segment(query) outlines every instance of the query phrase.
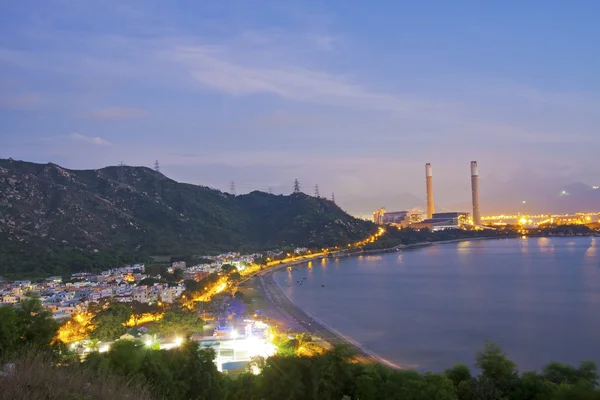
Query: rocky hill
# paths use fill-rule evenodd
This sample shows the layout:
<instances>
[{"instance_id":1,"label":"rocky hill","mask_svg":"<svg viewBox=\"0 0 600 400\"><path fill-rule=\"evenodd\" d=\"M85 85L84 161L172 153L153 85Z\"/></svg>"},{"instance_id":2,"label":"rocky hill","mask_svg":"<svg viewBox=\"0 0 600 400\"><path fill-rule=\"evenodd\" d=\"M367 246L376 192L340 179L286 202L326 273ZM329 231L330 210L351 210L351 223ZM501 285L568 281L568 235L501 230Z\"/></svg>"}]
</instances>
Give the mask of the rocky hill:
<instances>
[{"instance_id":1,"label":"rocky hill","mask_svg":"<svg viewBox=\"0 0 600 400\"><path fill-rule=\"evenodd\" d=\"M287 196L253 192L245 195L235 196L206 187L180 183L148 168L123 166L102 168L97 170L69 170L54 164L40 164L11 160L0 159L0 274L38 270L52 272L71 268L48 265L57 262L54 257L67 251L83 256L101 253L159 254L190 253L196 254L229 250L263 250L287 246L323 246L349 242L365 237L374 229L372 224L351 217L330 201L300 193ZM25 258L31 261L25 266L16 269L17 264L22 265Z\"/></svg>"}]
</instances>

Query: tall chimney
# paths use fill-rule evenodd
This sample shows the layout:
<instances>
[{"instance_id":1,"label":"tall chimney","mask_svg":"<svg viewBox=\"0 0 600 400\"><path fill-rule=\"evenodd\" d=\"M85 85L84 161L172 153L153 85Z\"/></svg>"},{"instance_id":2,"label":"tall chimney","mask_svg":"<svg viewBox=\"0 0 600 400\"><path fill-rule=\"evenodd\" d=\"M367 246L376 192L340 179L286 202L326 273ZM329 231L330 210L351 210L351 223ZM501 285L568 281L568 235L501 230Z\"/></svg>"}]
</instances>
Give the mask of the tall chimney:
<instances>
[{"instance_id":1,"label":"tall chimney","mask_svg":"<svg viewBox=\"0 0 600 400\"><path fill-rule=\"evenodd\" d=\"M471 161L471 177L472 195L473 217L473 223L476 225L481 225L481 220L479 202L478 176L478 166L477 161Z\"/></svg>"},{"instance_id":2,"label":"tall chimney","mask_svg":"<svg viewBox=\"0 0 600 400\"><path fill-rule=\"evenodd\" d=\"M432 184L432 167L430 163L426 163L426 181L427 203L427 217L428 219L432 218L434 211L433 185Z\"/></svg>"}]
</instances>

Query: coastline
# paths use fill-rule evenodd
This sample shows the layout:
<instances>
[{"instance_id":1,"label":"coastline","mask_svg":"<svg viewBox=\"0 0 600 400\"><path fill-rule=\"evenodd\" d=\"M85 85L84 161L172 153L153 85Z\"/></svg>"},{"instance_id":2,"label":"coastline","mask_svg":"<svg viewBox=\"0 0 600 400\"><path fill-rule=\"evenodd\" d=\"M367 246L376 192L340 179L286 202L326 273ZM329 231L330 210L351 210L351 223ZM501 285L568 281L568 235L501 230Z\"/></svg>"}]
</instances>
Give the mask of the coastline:
<instances>
[{"instance_id":1,"label":"coastline","mask_svg":"<svg viewBox=\"0 0 600 400\"><path fill-rule=\"evenodd\" d=\"M263 271L256 276L259 280L262 295L282 314L295 321L301 329L308 333L325 341L332 346L339 345L343 345L348 347L354 351L362 360L369 362L379 362L393 368L401 369L401 367L385 359L379 355L369 350L351 338L341 333L296 305L283 291L273 278L273 273L280 269L279 267Z\"/></svg>"},{"instance_id":2,"label":"coastline","mask_svg":"<svg viewBox=\"0 0 600 400\"><path fill-rule=\"evenodd\" d=\"M321 339L333 346L338 345L345 345L352 349L359 357L368 362L377 362L396 369L403 369L403 367L395 364L370 350L353 339L343 334L298 306L289 298L273 278L274 273L284 268L300 266L309 262L323 258L323 256L312 257L267 268L258 272L253 277L258 280L258 288L262 296L288 324L288 328L295 325L304 331ZM433 242L424 242L407 245L401 245L391 248L356 251L331 255L338 258L360 256L366 254L386 253L420 248L438 244L446 244L485 239L502 239L497 237L479 237L481 238L458 239Z\"/></svg>"}]
</instances>

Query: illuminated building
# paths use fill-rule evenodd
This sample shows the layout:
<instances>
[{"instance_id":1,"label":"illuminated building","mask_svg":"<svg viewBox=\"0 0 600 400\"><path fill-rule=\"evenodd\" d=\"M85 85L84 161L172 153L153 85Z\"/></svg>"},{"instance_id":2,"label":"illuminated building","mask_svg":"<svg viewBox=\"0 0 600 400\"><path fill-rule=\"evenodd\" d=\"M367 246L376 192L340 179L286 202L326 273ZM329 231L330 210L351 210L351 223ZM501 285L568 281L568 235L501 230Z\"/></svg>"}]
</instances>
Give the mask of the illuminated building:
<instances>
[{"instance_id":1,"label":"illuminated building","mask_svg":"<svg viewBox=\"0 0 600 400\"><path fill-rule=\"evenodd\" d=\"M405 227L413 223L421 222L421 215L420 211L398 211L386 212L385 208L381 208L373 213L373 220L376 224L381 225L394 225L400 227Z\"/></svg>"},{"instance_id":2,"label":"illuminated building","mask_svg":"<svg viewBox=\"0 0 600 400\"><path fill-rule=\"evenodd\" d=\"M501 226L510 225L519 225L525 227L536 227L546 225L578 225L595 223L599 221L600 213L577 213L575 214L535 214L529 215L523 214L486 216L482 218L482 222L487 225Z\"/></svg>"},{"instance_id":3,"label":"illuminated building","mask_svg":"<svg viewBox=\"0 0 600 400\"><path fill-rule=\"evenodd\" d=\"M461 229L467 225L471 225L470 217L469 213L459 212L444 212L442 213L434 213L431 218L422 221L410 226L416 229L429 229L433 231L449 229Z\"/></svg>"},{"instance_id":4,"label":"illuminated building","mask_svg":"<svg viewBox=\"0 0 600 400\"><path fill-rule=\"evenodd\" d=\"M373 213L373 222L378 225L382 225L384 224L383 219L383 217L385 213L385 208L380 208Z\"/></svg>"}]
</instances>

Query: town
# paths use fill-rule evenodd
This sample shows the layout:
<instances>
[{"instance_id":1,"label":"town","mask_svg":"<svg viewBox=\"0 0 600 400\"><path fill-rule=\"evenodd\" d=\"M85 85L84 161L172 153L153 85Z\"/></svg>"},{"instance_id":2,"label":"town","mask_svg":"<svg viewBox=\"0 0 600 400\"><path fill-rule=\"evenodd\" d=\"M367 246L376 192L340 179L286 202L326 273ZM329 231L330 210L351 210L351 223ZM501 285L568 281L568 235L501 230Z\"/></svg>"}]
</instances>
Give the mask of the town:
<instances>
[{"instance_id":1,"label":"town","mask_svg":"<svg viewBox=\"0 0 600 400\"><path fill-rule=\"evenodd\" d=\"M14 305L35 297L61 326L58 332L58 339L69 346L68 350L84 358L93 351L106 352L116 341L124 339L140 341L154 349L170 349L181 345L185 337L198 343L201 348L211 347L215 352L215 362L219 371L249 367L250 360L257 355L266 358L276 353L277 331L260 314L260 310L247 311L236 290L236 285L265 266L313 257L307 248L295 248L292 252L274 251L245 255L235 252L203 257L200 264L189 265L184 261L174 261L157 269L143 264L128 265L99 273L81 272L72 274L68 280L56 275L39 282L21 280L0 283L0 295L3 305ZM104 313L129 309L116 334L108 333L104 326L113 323L98 317ZM186 322L177 321L166 329L159 321L167 321L169 315L188 318ZM198 304L210 304L205 311Z\"/></svg>"}]
</instances>

